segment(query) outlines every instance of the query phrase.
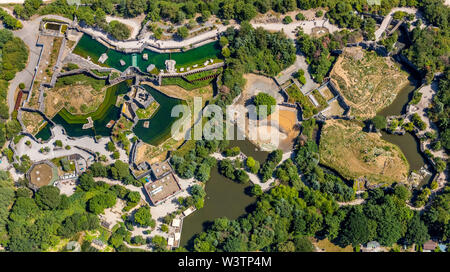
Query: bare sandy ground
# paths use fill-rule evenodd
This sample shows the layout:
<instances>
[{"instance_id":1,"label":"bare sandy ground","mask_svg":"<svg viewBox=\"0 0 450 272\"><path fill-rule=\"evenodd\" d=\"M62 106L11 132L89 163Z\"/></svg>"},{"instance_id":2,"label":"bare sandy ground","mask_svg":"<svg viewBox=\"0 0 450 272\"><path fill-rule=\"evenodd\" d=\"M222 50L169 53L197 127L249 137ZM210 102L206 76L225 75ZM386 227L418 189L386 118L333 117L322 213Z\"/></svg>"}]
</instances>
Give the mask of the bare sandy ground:
<instances>
[{"instance_id":1,"label":"bare sandy ground","mask_svg":"<svg viewBox=\"0 0 450 272\"><path fill-rule=\"evenodd\" d=\"M272 96L276 99L277 103L281 103L283 100L283 98L279 92L279 89L275 82L272 78L267 77L249 73L251 74L245 74L244 77L246 80L246 84L243 91L241 99L239 99L238 104L246 101L254 96L259 93L262 92L266 93Z\"/></svg>"},{"instance_id":2,"label":"bare sandy ground","mask_svg":"<svg viewBox=\"0 0 450 272\"><path fill-rule=\"evenodd\" d=\"M110 16L106 16L106 20L109 24L110 21L116 20L128 26L132 29L130 38L132 39L136 38L139 32L141 27L141 23L145 17L145 13L134 18L125 19L125 18Z\"/></svg>"}]
</instances>

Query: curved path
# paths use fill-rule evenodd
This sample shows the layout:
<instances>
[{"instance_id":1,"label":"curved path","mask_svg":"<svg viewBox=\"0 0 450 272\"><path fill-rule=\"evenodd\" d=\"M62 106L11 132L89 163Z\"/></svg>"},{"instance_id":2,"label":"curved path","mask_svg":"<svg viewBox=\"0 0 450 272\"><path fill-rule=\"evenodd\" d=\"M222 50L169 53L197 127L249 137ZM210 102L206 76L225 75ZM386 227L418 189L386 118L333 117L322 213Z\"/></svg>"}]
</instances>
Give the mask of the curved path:
<instances>
[{"instance_id":1,"label":"curved path","mask_svg":"<svg viewBox=\"0 0 450 272\"><path fill-rule=\"evenodd\" d=\"M378 41L382 36L382 35L390 24L393 14L398 11L403 11L403 12L416 14L416 18L417 16L417 12L418 12L416 8L402 7L398 8L393 8L389 13L387 16L385 16L380 26L375 32L375 40Z\"/></svg>"}]
</instances>

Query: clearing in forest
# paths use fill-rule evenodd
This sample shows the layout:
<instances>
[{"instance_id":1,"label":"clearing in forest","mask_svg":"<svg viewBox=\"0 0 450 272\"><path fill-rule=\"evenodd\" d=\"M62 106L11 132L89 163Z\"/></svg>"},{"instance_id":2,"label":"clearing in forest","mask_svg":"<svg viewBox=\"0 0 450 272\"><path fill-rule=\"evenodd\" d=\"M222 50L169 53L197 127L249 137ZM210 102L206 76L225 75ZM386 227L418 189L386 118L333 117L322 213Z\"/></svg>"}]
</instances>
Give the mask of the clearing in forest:
<instances>
[{"instance_id":1,"label":"clearing in forest","mask_svg":"<svg viewBox=\"0 0 450 272\"><path fill-rule=\"evenodd\" d=\"M375 52L366 51L359 47L346 48L343 53L336 62L331 73L330 77L336 84L345 100L351 108L351 114L360 120L374 117L378 111L391 104L400 91L408 82L408 74L401 70L400 66L390 58L378 56Z\"/></svg>"},{"instance_id":2,"label":"clearing in forest","mask_svg":"<svg viewBox=\"0 0 450 272\"><path fill-rule=\"evenodd\" d=\"M401 150L395 145L381 139L379 135L375 133L367 133L362 130L362 125L357 121L335 120L328 120L324 125L321 133L319 150L320 154L320 162L324 165L330 167L338 172L344 177L351 180L361 178L365 178L371 183L379 183L406 182L409 171L409 165Z\"/></svg>"}]
</instances>

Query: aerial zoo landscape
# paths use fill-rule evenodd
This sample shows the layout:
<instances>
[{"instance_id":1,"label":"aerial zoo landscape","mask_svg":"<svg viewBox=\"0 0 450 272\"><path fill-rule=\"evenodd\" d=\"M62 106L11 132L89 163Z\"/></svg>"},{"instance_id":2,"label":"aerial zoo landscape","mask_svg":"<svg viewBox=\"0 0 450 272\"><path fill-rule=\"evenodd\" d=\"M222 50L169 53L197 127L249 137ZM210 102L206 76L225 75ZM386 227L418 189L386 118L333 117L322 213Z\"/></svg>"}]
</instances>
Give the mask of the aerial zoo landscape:
<instances>
[{"instance_id":1,"label":"aerial zoo landscape","mask_svg":"<svg viewBox=\"0 0 450 272\"><path fill-rule=\"evenodd\" d=\"M0 3L0 251L11 252L330 252L447 252L450 244L450 197L448 163L450 144L450 41L448 1L434 0L400 1L305 1L91 0L9 0Z\"/></svg>"}]
</instances>

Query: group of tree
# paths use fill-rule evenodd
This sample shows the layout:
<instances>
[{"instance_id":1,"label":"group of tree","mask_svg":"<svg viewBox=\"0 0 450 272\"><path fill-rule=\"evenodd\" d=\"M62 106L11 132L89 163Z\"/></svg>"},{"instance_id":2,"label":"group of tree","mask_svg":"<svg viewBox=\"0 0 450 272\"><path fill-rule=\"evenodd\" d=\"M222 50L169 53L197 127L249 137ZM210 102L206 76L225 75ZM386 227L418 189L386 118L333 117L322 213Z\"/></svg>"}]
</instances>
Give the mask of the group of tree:
<instances>
[{"instance_id":1,"label":"group of tree","mask_svg":"<svg viewBox=\"0 0 450 272\"><path fill-rule=\"evenodd\" d=\"M9 29L15 30L20 29L23 27L22 23L13 16L11 16L8 12L3 9L0 9L0 23L2 22L5 27Z\"/></svg>"},{"instance_id":2,"label":"group of tree","mask_svg":"<svg viewBox=\"0 0 450 272\"><path fill-rule=\"evenodd\" d=\"M448 67L448 56L450 40L450 33L448 28L415 28L411 33L412 45L403 51L403 53L419 70L425 77L428 83L430 83L436 72L443 72L446 67Z\"/></svg>"},{"instance_id":3,"label":"group of tree","mask_svg":"<svg viewBox=\"0 0 450 272\"><path fill-rule=\"evenodd\" d=\"M284 69L294 63L295 57L295 47L291 40L289 39L281 32L271 33L261 28L254 29L248 22L242 22L239 30L232 28L228 28L225 32L221 43L223 48L227 48L226 53L229 57L225 57L225 61L227 65L222 78L222 82L229 91L221 93L216 102L217 105L222 106L230 104L235 97L240 94L245 82L243 74L250 72L259 72L271 76L275 76Z\"/></svg>"},{"instance_id":4,"label":"group of tree","mask_svg":"<svg viewBox=\"0 0 450 272\"><path fill-rule=\"evenodd\" d=\"M62 238L74 239L77 234L83 231L99 229L99 224L98 214L103 213L106 208L110 208L116 204L117 199L122 199L126 204L124 211L128 211L139 203L141 199L139 192L132 191L119 184L110 185L102 181L95 181L94 177L106 177L112 169L118 167L118 171L122 177L126 176L126 171L115 164L108 168L96 162L84 173L79 178L79 185L72 196L62 195L56 186L44 186L38 189L34 195L28 187L19 187L14 195L14 188L7 172L0 172L1 199L4 209L0 209L0 243L9 251L44 251L58 244ZM134 216L136 225L155 227L148 208L142 207L137 210ZM118 243L115 235L110 241L117 250L129 250L123 243Z\"/></svg>"},{"instance_id":5,"label":"group of tree","mask_svg":"<svg viewBox=\"0 0 450 272\"><path fill-rule=\"evenodd\" d=\"M25 0L23 4L24 5L15 5L14 8L14 12L19 18L27 20L32 16L37 13L38 10L44 2L41 0Z\"/></svg>"},{"instance_id":6,"label":"group of tree","mask_svg":"<svg viewBox=\"0 0 450 272\"><path fill-rule=\"evenodd\" d=\"M195 147L182 156L179 154L174 154L171 158L171 163L174 169L178 176L182 178L187 179L194 177L198 180L204 182L210 179L210 175L211 169L217 165L217 160L209 155L217 151L224 151L227 146L228 146L229 142L225 140L220 141L216 140L200 140L195 142Z\"/></svg>"},{"instance_id":7,"label":"group of tree","mask_svg":"<svg viewBox=\"0 0 450 272\"><path fill-rule=\"evenodd\" d=\"M328 72L331 68L334 58L330 53L332 51L336 49L342 48L347 43L348 35L344 30L343 35L339 34L335 34L333 35L329 34L320 38L315 38L310 36L306 34L302 31L297 32L297 44L301 52L306 56L306 60L309 65L309 71L315 82L321 83Z\"/></svg>"},{"instance_id":8,"label":"group of tree","mask_svg":"<svg viewBox=\"0 0 450 272\"><path fill-rule=\"evenodd\" d=\"M408 245L421 245L430 239L428 228L444 240L448 238L449 232L447 219L449 211L446 198L448 194L441 196L439 204L430 207L422 218L417 212L407 208L406 203L411 195L408 189L402 185L396 185L388 188L369 190L366 202L361 205L339 207L332 195L328 193L329 189L323 190L317 190L301 182L299 188L295 188L289 185L280 185L276 186L266 193L255 191L259 197L254 211L245 217L234 220L229 220L225 218L216 219L212 225L205 231L196 236L192 250L197 251L226 251L230 252L243 251L314 251L308 237L315 237L327 238L334 243L343 247L350 245L357 247L372 241L378 241L381 245L389 247L396 243ZM446 209L441 209L442 204Z\"/></svg>"},{"instance_id":9,"label":"group of tree","mask_svg":"<svg viewBox=\"0 0 450 272\"><path fill-rule=\"evenodd\" d=\"M260 92L254 97L253 101L256 107L256 114L261 120L266 118L271 115L271 114L274 110L276 105L276 100L270 95L266 93Z\"/></svg>"},{"instance_id":10,"label":"group of tree","mask_svg":"<svg viewBox=\"0 0 450 272\"><path fill-rule=\"evenodd\" d=\"M202 186L201 186L197 184L190 187L190 196L183 198L179 198L178 201L183 208L188 208L192 206L194 206L198 209L199 209L203 208L204 204L204 199L206 195L206 193Z\"/></svg>"},{"instance_id":11,"label":"group of tree","mask_svg":"<svg viewBox=\"0 0 450 272\"><path fill-rule=\"evenodd\" d=\"M277 150L272 151L268 156L265 162L264 162L259 170L259 175L261 179L262 182L265 182L271 178L272 178L275 169L280 162L281 162L283 153L281 150L277 149Z\"/></svg>"},{"instance_id":12,"label":"group of tree","mask_svg":"<svg viewBox=\"0 0 450 272\"><path fill-rule=\"evenodd\" d=\"M248 183L250 179L248 174L247 173L244 168L244 164L239 160L241 159L236 159L232 161L228 159L224 159L220 161L219 162L218 166L219 170L219 173L228 178L235 181L241 183L246 184Z\"/></svg>"},{"instance_id":13,"label":"group of tree","mask_svg":"<svg viewBox=\"0 0 450 272\"><path fill-rule=\"evenodd\" d=\"M18 37L14 37L13 33L9 30L5 29L0 29L0 52L1 56L0 63L0 104L6 103L5 102L8 84L4 81L8 81L14 78L16 73L24 69L27 61L28 61L28 49L24 42ZM6 115L3 111L4 106L0 106L0 118L7 119Z\"/></svg>"},{"instance_id":14,"label":"group of tree","mask_svg":"<svg viewBox=\"0 0 450 272\"><path fill-rule=\"evenodd\" d=\"M143 181L135 179L131 173L128 164L120 160L116 160L113 164L106 166L99 162L93 163L89 169L88 174L93 177L97 177L110 178L114 180L118 180L122 182L126 185L130 184L138 187L142 185ZM91 186L91 182L87 184L82 186Z\"/></svg>"},{"instance_id":15,"label":"group of tree","mask_svg":"<svg viewBox=\"0 0 450 272\"><path fill-rule=\"evenodd\" d=\"M429 113L431 120L437 124L439 129L439 135L440 141L442 145L447 151L450 150L450 93L450 68L447 67L443 74L439 80L439 82L437 94L433 97L432 108Z\"/></svg>"}]
</instances>

